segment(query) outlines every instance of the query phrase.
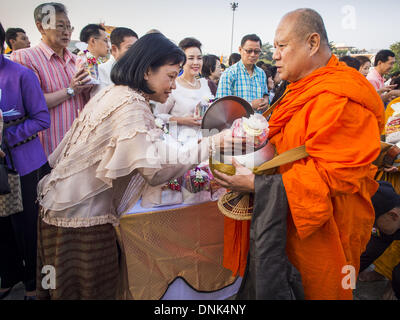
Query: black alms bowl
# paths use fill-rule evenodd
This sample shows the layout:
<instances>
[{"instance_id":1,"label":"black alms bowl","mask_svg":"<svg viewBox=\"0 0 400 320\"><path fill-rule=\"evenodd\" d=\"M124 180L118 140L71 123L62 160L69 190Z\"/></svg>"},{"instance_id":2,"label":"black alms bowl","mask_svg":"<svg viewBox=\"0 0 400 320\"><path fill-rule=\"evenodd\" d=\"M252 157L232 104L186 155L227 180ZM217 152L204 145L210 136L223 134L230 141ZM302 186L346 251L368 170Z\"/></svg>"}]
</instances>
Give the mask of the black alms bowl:
<instances>
[{"instance_id":1,"label":"black alms bowl","mask_svg":"<svg viewBox=\"0 0 400 320\"><path fill-rule=\"evenodd\" d=\"M215 130L221 131L225 129L230 129L234 121L240 118L245 117L251 117L249 116L255 113L251 105L245 100L239 97L233 96L226 96L214 102L208 109L203 117L202 124L202 129L207 129L202 131L205 138L216 133ZM210 131L214 130L214 132Z\"/></svg>"}]
</instances>

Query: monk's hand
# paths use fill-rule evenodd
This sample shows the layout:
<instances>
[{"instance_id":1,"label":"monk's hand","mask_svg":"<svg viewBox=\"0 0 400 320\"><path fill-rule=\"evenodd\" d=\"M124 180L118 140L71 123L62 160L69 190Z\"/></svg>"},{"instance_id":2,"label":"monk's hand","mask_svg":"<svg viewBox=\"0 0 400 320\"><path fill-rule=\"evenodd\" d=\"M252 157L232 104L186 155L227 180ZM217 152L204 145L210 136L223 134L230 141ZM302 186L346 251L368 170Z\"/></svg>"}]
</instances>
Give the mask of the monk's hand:
<instances>
[{"instance_id":1,"label":"monk's hand","mask_svg":"<svg viewBox=\"0 0 400 320\"><path fill-rule=\"evenodd\" d=\"M0 158L4 158L5 157L5 153L0 149Z\"/></svg>"},{"instance_id":2,"label":"monk's hand","mask_svg":"<svg viewBox=\"0 0 400 320\"><path fill-rule=\"evenodd\" d=\"M233 158L232 163L236 170L236 174L234 176L230 176L216 170L214 172L214 178L217 183L223 187L230 190L239 192L250 193L254 193L255 191L254 183L255 179L255 176L252 171L245 167L241 165Z\"/></svg>"}]
</instances>

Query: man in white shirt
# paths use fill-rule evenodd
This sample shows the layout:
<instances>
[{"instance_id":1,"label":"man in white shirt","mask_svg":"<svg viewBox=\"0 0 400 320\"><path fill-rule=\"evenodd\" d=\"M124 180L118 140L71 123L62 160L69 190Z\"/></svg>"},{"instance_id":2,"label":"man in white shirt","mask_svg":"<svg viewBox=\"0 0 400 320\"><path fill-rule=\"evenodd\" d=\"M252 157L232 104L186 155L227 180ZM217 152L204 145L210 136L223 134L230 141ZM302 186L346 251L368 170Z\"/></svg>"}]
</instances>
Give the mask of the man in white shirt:
<instances>
[{"instance_id":1,"label":"man in white shirt","mask_svg":"<svg viewBox=\"0 0 400 320\"><path fill-rule=\"evenodd\" d=\"M108 55L109 51L109 43L107 35L104 27L98 24L89 24L83 28L80 34L80 41L87 44L87 50L94 58L99 59L104 58Z\"/></svg>"},{"instance_id":2,"label":"man in white shirt","mask_svg":"<svg viewBox=\"0 0 400 320\"><path fill-rule=\"evenodd\" d=\"M132 30L128 28L118 27L112 31L110 36L111 44L111 52L110 59L106 63L99 65L99 76L100 84L94 87L91 92L91 98L103 89L112 84L111 77L110 78L111 71L114 65L128 50L138 39L138 35Z\"/></svg>"}]
</instances>

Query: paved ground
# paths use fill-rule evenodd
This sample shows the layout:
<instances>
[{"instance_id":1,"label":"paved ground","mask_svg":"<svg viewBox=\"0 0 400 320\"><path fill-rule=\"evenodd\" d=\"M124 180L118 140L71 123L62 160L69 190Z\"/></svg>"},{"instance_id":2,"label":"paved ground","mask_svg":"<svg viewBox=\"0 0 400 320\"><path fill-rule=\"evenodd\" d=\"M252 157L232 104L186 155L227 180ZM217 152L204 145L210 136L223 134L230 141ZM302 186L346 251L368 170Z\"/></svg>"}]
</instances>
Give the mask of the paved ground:
<instances>
[{"instance_id":1,"label":"paved ground","mask_svg":"<svg viewBox=\"0 0 400 320\"><path fill-rule=\"evenodd\" d=\"M354 292L354 300L380 300L386 288L388 281L384 280L385 281L367 282L357 282L356 290ZM24 300L24 291L23 284L21 283L15 286L11 294L4 300ZM233 298L229 299L230 300Z\"/></svg>"}]
</instances>

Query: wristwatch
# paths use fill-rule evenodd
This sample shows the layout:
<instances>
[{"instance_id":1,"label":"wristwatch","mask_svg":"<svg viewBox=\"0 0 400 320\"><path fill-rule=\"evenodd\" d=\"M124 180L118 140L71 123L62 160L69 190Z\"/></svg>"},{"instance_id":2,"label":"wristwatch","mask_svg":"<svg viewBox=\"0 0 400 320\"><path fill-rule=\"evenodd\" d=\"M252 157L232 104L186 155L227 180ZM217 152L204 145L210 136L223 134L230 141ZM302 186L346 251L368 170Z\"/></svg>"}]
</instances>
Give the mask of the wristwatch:
<instances>
[{"instance_id":1,"label":"wristwatch","mask_svg":"<svg viewBox=\"0 0 400 320\"><path fill-rule=\"evenodd\" d=\"M71 97L73 97L75 95L74 91L75 90L69 87L67 89L67 94Z\"/></svg>"}]
</instances>

